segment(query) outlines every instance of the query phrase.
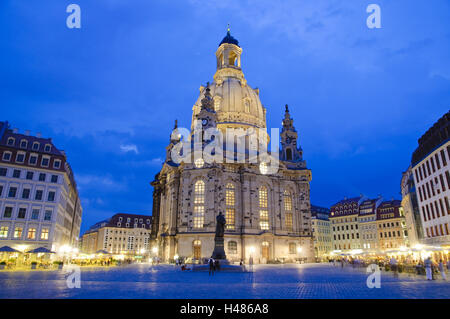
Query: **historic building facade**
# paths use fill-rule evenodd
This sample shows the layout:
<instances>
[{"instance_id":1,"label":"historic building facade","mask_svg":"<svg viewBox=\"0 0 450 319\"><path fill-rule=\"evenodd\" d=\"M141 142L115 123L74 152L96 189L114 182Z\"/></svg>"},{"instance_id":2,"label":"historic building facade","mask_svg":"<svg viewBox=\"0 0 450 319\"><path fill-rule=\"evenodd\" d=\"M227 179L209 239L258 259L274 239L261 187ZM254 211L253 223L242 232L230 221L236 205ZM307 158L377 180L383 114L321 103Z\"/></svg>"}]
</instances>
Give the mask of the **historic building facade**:
<instances>
[{"instance_id":1,"label":"historic building facade","mask_svg":"<svg viewBox=\"0 0 450 319\"><path fill-rule=\"evenodd\" d=\"M118 213L106 220L97 223L91 226L89 230L85 232L82 238L82 247L81 251L89 254L93 254L99 251L105 251L112 254L133 255L146 255L150 253L150 237L152 216L143 215Z\"/></svg>"},{"instance_id":2,"label":"historic building facade","mask_svg":"<svg viewBox=\"0 0 450 319\"><path fill-rule=\"evenodd\" d=\"M343 251L348 251L357 249L361 249L361 245L360 238L358 218L359 214L359 205L366 199L362 194L360 197L350 198L345 198L331 207L330 212L330 217L333 236L333 245L334 250Z\"/></svg>"},{"instance_id":3,"label":"historic building facade","mask_svg":"<svg viewBox=\"0 0 450 319\"><path fill-rule=\"evenodd\" d=\"M38 134L32 137L28 131L22 134L16 129L11 129L8 122L0 122L0 245L6 245L24 251L42 247L58 252L61 247L68 247L77 248L82 214L82 208L73 173L67 159L65 152L60 150L55 146L50 138L43 138Z\"/></svg>"},{"instance_id":4,"label":"historic building facade","mask_svg":"<svg viewBox=\"0 0 450 319\"><path fill-rule=\"evenodd\" d=\"M408 233L406 227L406 222L400 200L392 200L390 201L384 201L377 207L377 216L376 220L377 226L379 246L381 250L392 249L396 249L409 247Z\"/></svg>"},{"instance_id":5,"label":"historic building facade","mask_svg":"<svg viewBox=\"0 0 450 319\"><path fill-rule=\"evenodd\" d=\"M401 189L402 199L401 203L405 217L406 227L410 244L412 246L419 244L423 241L424 236L423 231L417 195L413 174L411 166L410 166L407 171L403 172L401 182Z\"/></svg>"},{"instance_id":6,"label":"historic building facade","mask_svg":"<svg viewBox=\"0 0 450 319\"><path fill-rule=\"evenodd\" d=\"M377 209L383 200L380 196L379 198L375 199L368 199L362 202L359 207L358 223L359 225L360 238L362 249L369 251L376 251L379 247L378 238L377 223L376 225Z\"/></svg>"},{"instance_id":7,"label":"historic building facade","mask_svg":"<svg viewBox=\"0 0 450 319\"><path fill-rule=\"evenodd\" d=\"M225 150L227 158L245 158L244 162L209 162L197 157L193 162L183 161L177 164L170 153L180 141L180 136L172 135L167 150L165 163L151 184L154 188L153 197L153 229L152 238L163 260L171 260L176 256L195 259L209 258L213 252L216 217L220 212L224 213L227 222L224 239L225 250L228 260L248 262L251 256L256 264L278 260L293 261L305 258L310 261L314 258L311 229L310 190L311 171L306 167L301 148L297 146L298 134L293 125L287 105L280 136L281 142L279 169L275 172L268 169L266 162L259 160L255 162L250 161L251 146L247 135L244 149L240 151L235 140L231 141L234 151ZM193 106L191 134L200 122L203 133L207 128L216 128L224 133L226 129L255 129L266 131L266 111L259 98L259 90L251 88L245 78L241 68L241 57L242 49L229 31L216 51L217 69L211 84L200 87L200 96ZM207 143L200 142L201 148L205 148Z\"/></svg>"},{"instance_id":8,"label":"historic building facade","mask_svg":"<svg viewBox=\"0 0 450 319\"><path fill-rule=\"evenodd\" d=\"M419 146L413 153L411 166L413 171L414 183L416 187L418 195L418 203L424 236L423 242L424 244L450 247L450 137L450 112L448 112L433 125L419 140Z\"/></svg>"},{"instance_id":9,"label":"historic building facade","mask_svg":"<svg viewBox=\"0 0 450 319\"><path fill-rule=\"evenodd\" d=\"M331 223L329 219L330 210L328 208L311 205L311 222L314 244L314 250L316 259L320 259L325 256L329 254L333 249L333 244L331 227Z\"/></svg>"}]
</instances>

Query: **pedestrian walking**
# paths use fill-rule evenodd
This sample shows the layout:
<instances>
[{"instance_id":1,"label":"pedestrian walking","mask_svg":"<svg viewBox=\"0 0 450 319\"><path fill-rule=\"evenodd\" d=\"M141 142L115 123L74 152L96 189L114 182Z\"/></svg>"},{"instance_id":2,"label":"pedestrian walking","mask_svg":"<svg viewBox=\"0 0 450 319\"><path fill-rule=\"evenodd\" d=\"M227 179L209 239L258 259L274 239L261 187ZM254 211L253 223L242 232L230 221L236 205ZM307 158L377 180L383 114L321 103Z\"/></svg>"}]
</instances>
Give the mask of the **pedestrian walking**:
<instances>
[{"instance_id":1,"label":"pedestrian walking","mask_svg":"<svg viewBox=\"0 0 450 319\"><path fill-rule=\"evenodd\" d=\"M390 260L390 265L395 277L398 277L398 272L397 261L394 256Z\"/></svg>"},{"instance_id":2,"label":"pedestrian walking","mask_svg":"<svg viewBox=\"0 0 450 319\"><path fill-rule=\"evenodd\" d=\"M442 259L439 262L439 263L438 267L440 272L443 279L444 280L446 280L446 276L444 266Z\"/></svg>"},{"instance_id":3,"label":"pedestrian walking","mask_svg":"<svg viewBox=\"0 0 450 319\"><path fill-rule=\"evenodd\" d=\"M215 262L213 258L210 258L208 262L209 266L209 273L210 277L212 275L214 275L215 267Z\"/></svg>"},{"instance_id":4,"label":"pedestrian walking","mask_svg":"<svg viewBox=\"0 0 450 319\"><path fill-rule=\"evenodd\" d=\"M426 273L426 276L427 280L432 280L432 262L430 257L429 257L425 260L424 265Z\"/></svg>"}]
</instances>

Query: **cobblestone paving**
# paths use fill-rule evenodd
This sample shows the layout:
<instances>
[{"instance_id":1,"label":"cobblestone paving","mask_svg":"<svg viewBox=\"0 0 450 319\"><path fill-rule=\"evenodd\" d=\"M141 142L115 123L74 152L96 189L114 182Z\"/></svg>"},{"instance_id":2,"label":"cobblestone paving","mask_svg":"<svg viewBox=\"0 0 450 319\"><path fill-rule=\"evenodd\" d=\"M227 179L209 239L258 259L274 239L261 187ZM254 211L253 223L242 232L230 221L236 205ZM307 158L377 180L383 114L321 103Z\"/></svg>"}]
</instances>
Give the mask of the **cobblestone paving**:
<instances>
[{"instance_id":1,"label":"cobblestone paving","mask_svg":"<svg viewBox=\"0 0 450 319\"><path fill-rule=\"evenodd\" d=\"M124 267L102 268L82 268L81 277L81 288L68 289L66 282L66 274L62 271L36 271L18 272L0 271L0 298L179 298L186 299L209 298L350 298L450 298L450 282L446 282L441 279L429 282L420 276L400 274L399 278L395 278L389 273L381 273L381 288L369 289L366 285L367 275L363 269L341 268L326 264L280 265L260 265L254 267L254 273L217 273L213 278L202 272L183 272L174 266L168 265L153 266L143 264Z\"/></svg>"}]
</instances>

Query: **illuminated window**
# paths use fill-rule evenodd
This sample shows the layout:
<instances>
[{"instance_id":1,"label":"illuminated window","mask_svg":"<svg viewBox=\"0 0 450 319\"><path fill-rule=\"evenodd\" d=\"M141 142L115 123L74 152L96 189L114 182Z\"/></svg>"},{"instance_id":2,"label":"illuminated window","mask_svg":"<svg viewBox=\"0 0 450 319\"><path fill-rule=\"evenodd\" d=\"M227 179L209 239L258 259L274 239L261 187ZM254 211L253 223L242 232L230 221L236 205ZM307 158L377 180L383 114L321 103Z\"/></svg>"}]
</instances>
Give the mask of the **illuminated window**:
<instances>
[{"instance_id":1,"label":"illuminated window","mask_svg":"<svg viewBox=\"0 0 450 319\"><path fill-rule=\"evenodd\" d=\"M41 235L41 240L48 240L49 234L49 229L45 228L43 230L42 228Z\"/></svg>"},{"instance_id":2,"label":"illuminated window","mask_svg":"<svg viewBox=\"0 0 450 319\"><path fill-rule=\"evenodd\" d=\"M204 160L201 158L199 158L195 160L194 164L196 168L202 168L204 165Z\"/></svg>"},{"instance_id":3,"label":"illuminated window","mask_svg":"<svg viewBox=\"0 0 450 319\"><path fill-rule=\"evenodd\" d=\"M293 224L292 205L292 199L291 195L289 191L285 190L283 196L284 200L285 220L285 225L288 231L293 229Z\"/></svg>"},{"instance_id":4,"label":"illuminated window","mask_svg":"<svg viewBox=\"0 0 450 319\"><path fill-rule=\"evenodd\" d=\"M267 163L263 162L261 162L259 167L260 173L264 175L268 173L268 167Z\"/></svg>"},{"instance_id":5,"label":"illuminated window","mask_svg":"<svg viewBox=\"0 0 450 319\"><path fill-rule=\"evenodd\" d=\"M225 215L226 221L226 225L227 229L235 230L235 188L234 184L230 183L229 182L226 186L226 217Z\"/></svg>"},{"instance_id":6,"label":"illuminated window","mask_svg":"<svg viewBox=\"0 0 450 319\"><path fill-rule=\"evenodd\" d=\"M203 228L204 220L204 213L205 209L204 205L205 199L205 185L204 181L200 180L195 183L194 188L194 216L193 218L194 228Z\"/></svg>"},{"instance_id":7,"label":"illuminated window","mask_svg":"<svg viewBox=\"0 0 450 319\"><path fill-rule=\"evenodd\" d=\"M8 230L9 230L8 226L4 226L0 227L0 238L7 238L8 234Z\"/></svg>"},{"instance_id":8,"label":"illuminated window","mask_svg":"<svg viewBox=\"0 0 450 319\"><path fill-rule=\"evenodd\" d=\"M36 237L36 228L29 228L28 231L27 239L35 239Z\"/></svg>"},{"instance_id":9,"label":"illuminated window","mask_svg":"<svg viewBox=\"0 0 450 319\"><path fill-rule=\"evenodd\" d=\"M14 238L20 238L22 237L23 229L22 227L16 227L14 233Z\"/></svg>"},{"instance_id":10,"label":"illuminated window","mask_svg":"<svg viewBox=\"0 0 450 319\"><path fill-rule=\"evenodd\" d=\"M268 192L266 187L262 186L259 190L259 197L260 225L260 229L263 230L269 230L269 226L268 205Z\"/></svg>"}]
</instances>

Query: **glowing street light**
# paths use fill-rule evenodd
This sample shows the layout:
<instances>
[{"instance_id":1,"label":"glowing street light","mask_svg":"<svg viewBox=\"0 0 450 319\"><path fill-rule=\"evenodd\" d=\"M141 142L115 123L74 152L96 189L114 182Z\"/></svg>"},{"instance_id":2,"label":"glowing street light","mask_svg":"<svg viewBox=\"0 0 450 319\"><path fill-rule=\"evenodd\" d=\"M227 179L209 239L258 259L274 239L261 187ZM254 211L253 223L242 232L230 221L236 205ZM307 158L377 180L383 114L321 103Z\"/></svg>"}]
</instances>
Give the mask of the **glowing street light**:
<instances>
[{"instance_id":1,"label":"glowing street light","mask_svg":"<svg viewBox=\"0 0 450 319\"><path fill-rule=\"evenodd\" d=\"M152 248L152 252L155 254L159 253L158 252L158 248L156 246Z\"/></svg>"},{"instance_id":2,"label":"glowing street light","mask_svg":"<svg viewBox=\"0 0 450 319\"><path fill-rule=\"evenodd\" d=\"M299 255L302 251L302 247L298 246L300 247L297 247L297 252Z\"/></svg>"}]
</instances>

